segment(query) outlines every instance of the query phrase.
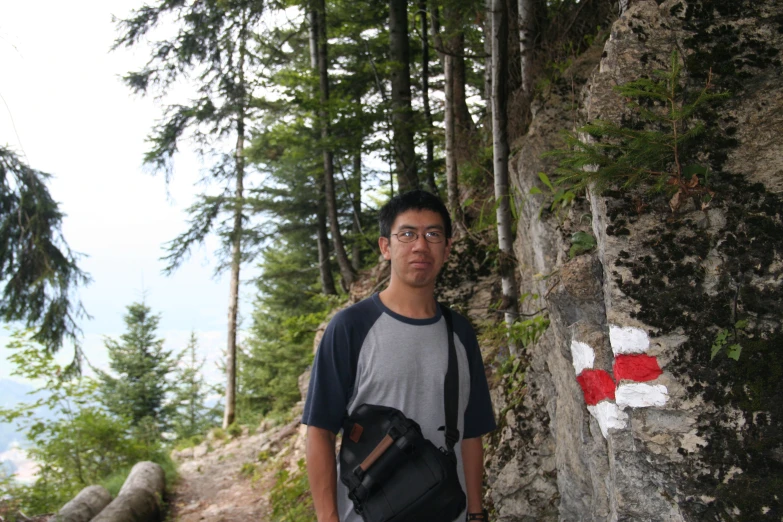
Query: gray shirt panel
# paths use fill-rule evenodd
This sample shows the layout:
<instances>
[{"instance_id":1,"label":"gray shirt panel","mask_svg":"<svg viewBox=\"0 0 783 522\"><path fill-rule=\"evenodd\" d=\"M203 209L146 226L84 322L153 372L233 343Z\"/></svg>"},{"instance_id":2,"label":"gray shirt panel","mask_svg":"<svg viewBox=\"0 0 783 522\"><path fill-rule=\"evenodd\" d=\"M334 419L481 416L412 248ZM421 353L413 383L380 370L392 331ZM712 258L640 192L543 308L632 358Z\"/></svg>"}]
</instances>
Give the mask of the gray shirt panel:
<instances>
[{"instance_id":1,"label":"gray shirt panel","mask_svg":"<svg viewBox=\"0 0 783 522\"><path fill-rule=\"evenodd\" d=\"M368 333L359 353L354 390L347 407L349 414L364 403L396 408L421 425L423 435L437 446L445 446L444 432L438 429L445 425L444 383L448 362L448 344L445 320L439 313L431 324L410 324L411 320L401 321L388 311L380 316ZM455 333L454 337L459 373L458 429L464 433L464 414L470 394L470 373L466 351L459 337ZM361 522L361 517L354 512L346 487L338 480L338 510L341 522ZM460 483L465 492L464 472L462 464L461 441L455 445ZM465 517L464 511L456 520L462 521Z\"/></svg>"}]
</instances>

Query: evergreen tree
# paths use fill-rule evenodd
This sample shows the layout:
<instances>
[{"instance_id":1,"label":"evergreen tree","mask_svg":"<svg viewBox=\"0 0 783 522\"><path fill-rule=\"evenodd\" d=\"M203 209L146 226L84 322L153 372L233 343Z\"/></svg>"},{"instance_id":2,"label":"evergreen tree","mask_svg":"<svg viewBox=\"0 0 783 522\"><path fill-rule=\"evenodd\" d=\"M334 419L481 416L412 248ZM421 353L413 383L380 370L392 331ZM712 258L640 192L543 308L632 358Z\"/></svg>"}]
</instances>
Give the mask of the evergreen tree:
<instances>
[{"instance_id":1,"label":"evergreen tree","mask_svg":"<svg viewBox=\"0 0 783 522\"><path fill-rule=\"evenodd\" d=\"M163 340L155 338L160 316L151 313L150 307L143 303L135 303L127 306L127 313L124 318L127 330L118 341L106 338L105 345L108 351L111 374L98 370L98 375L101 385L100 391L103 403L109 411L123 418L127 418L133 427L140 429L143 436L154 438L156 430L159 434L169 427L171 412L165 398L170 389L167 377L173 372L175 363L169 350L163 348Z\"/></svg>"},{"instance_id":2,"label":"evergreen tree","mask_svg":"<svg viewBox=\"0 0 783 522\"><path fill-rule=\"evenodd\" d=\"M185 439L200 434L216 420L215 412L206 406L206 401L210 390L201 373L204 365L204 359L199 359L197 355L198 341L195 332L192 332L186 348L177 357L178 364L173 373L173 393L171 419L172 427L177 439Z\"/></svg>"},{"instance_id":3,"label":"evergreen tree","mask_svg":"<svg viewBox=\"0 0 783 522\"><path fill-rule=\"evenodd\" d=\"M257 281L259 292L244 355L240 375L240 389L245 411L252 412L256 415L281 414L287 412L300 398L298 379L312 361L314 336L317 329L335 303L335 299L318 293L317 270L314 264L316 254L313 248L303 248L301 243L284 243L271 248L266 254L262 265L263 275ZM302 271L301 266L310 266Z\"/></svg>"},{"instance_id":4,"label":"evergreen tree","mask_svg":"<svg viewBox=\"0 0 783 522\"><path fill-rule=\"evenodd\" d=\"M330 142L331 124L329 112L330 89L328 53L327 17L325 0L310 0L310 22L312 65L319 78L319 90L320 106L318 113L324 168L324 187L326 206L335 254L337 259L344 288L348 290L356 275L353 267L348 258L344 244L337 213L334 167L334 154L333 147Z\"/></svg>"},{"instance_id":5,"label":"evergreen tree","mask_svg":"<svg viewBox=\"0 0 783 522\"><path fill-rule=\"evenodd\" d=\"M145 6L133 12L131 17L118 23L121 34L114 47L132 47L153 34L163 20L173 20L178 29L172 38L151 42L152 57L142 70L126 74L125 81L133 91L144 94L153 89L162 94L178 80L191 80L199 95L187 104L172 104L166 108L164 119L155 129L149 140L154 147L145 155L145 162L154 168L171 173L171 161L183 140L190 137L206 157L219 158L205 178L206 185L218 181L224 185L218 196L205 194L188 210L192 216L189 229L168 244L168 273L177 268L189 254L193 246L203 243L207 235L215 230L222 241L220 270L227 268L231 270L227 336L226 397L223 427L232 424L235 416L236 355L239 281L241 263L253 258L259 238L248 231L245 196L246 186L245 144L250 130L249 126L257 106L253 99L253 90L257 87L260 58L254 51L255 29L264 11L264 3L254 0L209 0L189 3L160 0L156 4ZM220 149L233 137L234 145L230 152Z\"/></svg>"},{"instance_id":6,"label":"evergreen tree","mask_svg":"<svg viewBox=\"0 0 783 522\"><path fill-rule=\"evenodd\" d=\"M23 321L33 332L33 340L53 352L57 351L66 337L76 342L79 332L77 320L84 315L84 310L73 294L77 287L90 281L88 275L79 269L76 262L77 256L71 252L62 235L61 229L63 214L45 186L50 175L31 168L10 150L0 147L0 280L4 284L0 298L0 320L7 322Z\"/></svg>"}]
</instances>

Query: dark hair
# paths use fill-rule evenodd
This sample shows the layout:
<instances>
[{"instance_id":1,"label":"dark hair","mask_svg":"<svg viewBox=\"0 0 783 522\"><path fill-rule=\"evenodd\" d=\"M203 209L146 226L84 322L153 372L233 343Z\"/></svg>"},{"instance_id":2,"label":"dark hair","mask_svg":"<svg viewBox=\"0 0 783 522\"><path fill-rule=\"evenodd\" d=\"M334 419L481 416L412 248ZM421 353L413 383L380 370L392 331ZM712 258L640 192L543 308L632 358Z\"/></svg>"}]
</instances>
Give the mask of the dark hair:
<instances>
[{"instance_id":1,"label":"dark hair","mask_svg":"<svg viewBox=\"0 0 783 522\"><path fill-rule=\"evenodd\" d=\"M391 228L397 216L410 210L429 210L440 214L443 220L446 237L451 239L452 235L452 224L450 215L445 205L439 197L427 191L416 189L395 196L380 209L379 217L380 235L389 238L391 233Z\"/></svg>"}]
</instances>

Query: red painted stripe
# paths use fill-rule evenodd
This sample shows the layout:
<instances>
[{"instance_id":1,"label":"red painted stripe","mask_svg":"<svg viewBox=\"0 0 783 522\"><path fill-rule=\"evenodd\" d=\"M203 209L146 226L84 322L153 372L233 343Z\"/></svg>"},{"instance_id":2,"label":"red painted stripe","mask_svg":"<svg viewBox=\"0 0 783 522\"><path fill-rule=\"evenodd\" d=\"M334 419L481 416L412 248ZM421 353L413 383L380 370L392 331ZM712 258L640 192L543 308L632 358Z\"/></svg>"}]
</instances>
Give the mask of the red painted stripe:
<instances>
[{"instance_id":1,"label":"red painted stripe","mask_svg":"<svg viewBox=\"0 0 783 522\"><path fill-rule=\"evenodd\" d=\"M661 375L662 371L656 358L645 354L632 354L630 355L617 355L615 359L613 371L614 375L618 382L621 380L630 380L639 382L643 382L653 380Z\"/></svg>"},{"instance_id":2,"label":"red painted stripe","mask_svg":"<svg viewBox=\"0 0 783 522\"><path fill-rule=\"evenodd\" d=\"M586 369L576 378L583 391L585 401L587 405L594 405L605 399L615 400L615 382L606 370Z\"/></svg>"}]
</instances>

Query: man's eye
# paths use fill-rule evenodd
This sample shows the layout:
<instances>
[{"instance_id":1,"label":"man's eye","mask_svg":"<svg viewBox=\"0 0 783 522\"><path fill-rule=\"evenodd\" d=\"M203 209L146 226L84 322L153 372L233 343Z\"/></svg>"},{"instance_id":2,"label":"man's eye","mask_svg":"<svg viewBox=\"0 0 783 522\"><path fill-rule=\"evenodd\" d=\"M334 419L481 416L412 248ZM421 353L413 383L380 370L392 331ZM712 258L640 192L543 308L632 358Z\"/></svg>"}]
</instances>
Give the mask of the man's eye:
<instances>
[{"instance_id":1,"label":"man's eye","mask_svg":"<svg viewBox=\"0 0 783 522\"><path fill-rule=\"evenodd\" d=\"M438 231L429 231L426 233L426 237L433 239L439 239L442 237L442 233Z\"/></svg>"},{"instance_id":2,"label":"man's eye","mask_svg":"<svg viewBox=\"0 0 783 522\"><path fill-rule=\"evenodd\" d=\"M415 235L415 233L411 231L404 231L397 234L400 236L407 239L413 238Z\"/></svg>"}]
</instances>

